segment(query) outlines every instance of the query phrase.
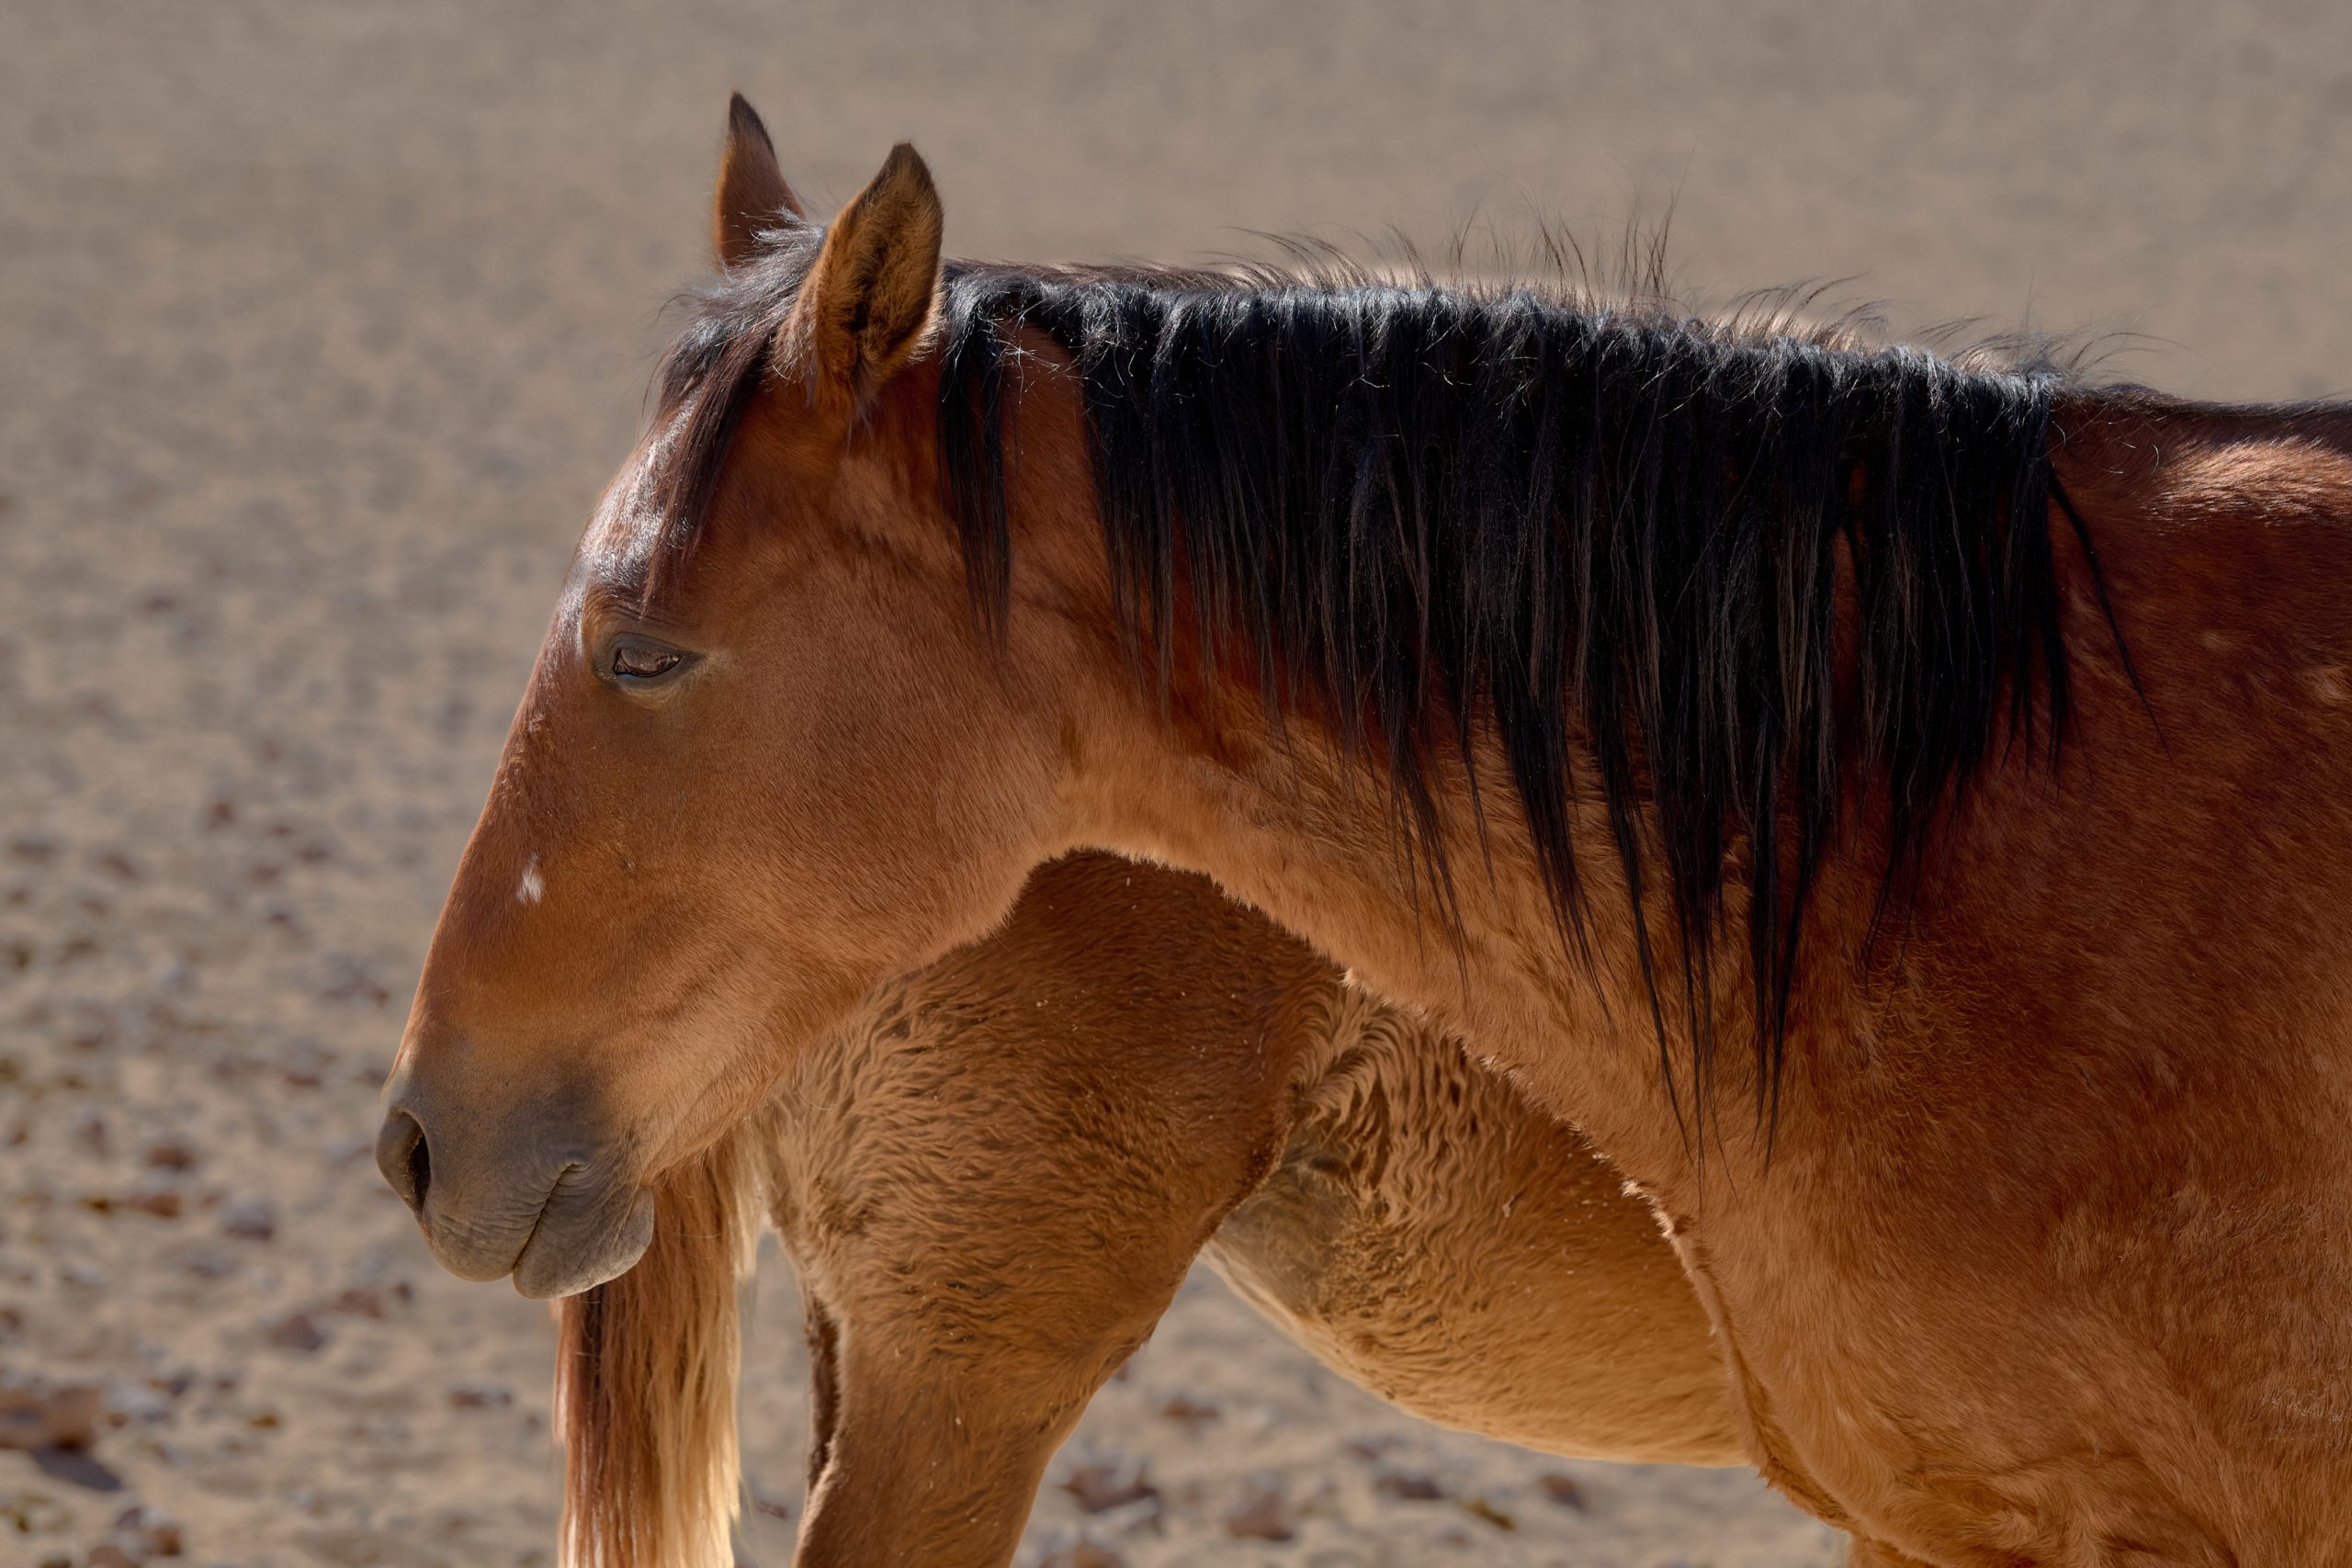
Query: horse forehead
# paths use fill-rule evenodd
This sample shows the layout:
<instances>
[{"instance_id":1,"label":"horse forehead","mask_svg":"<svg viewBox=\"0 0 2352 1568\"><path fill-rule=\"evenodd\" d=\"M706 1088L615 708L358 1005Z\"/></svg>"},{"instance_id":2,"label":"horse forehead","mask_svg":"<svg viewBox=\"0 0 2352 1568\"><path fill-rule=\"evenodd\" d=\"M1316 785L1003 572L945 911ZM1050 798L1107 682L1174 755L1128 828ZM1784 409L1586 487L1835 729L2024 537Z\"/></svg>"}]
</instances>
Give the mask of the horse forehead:
<instances>
[{"instance_id":1,"label":"horse forehead","mask_svg":"<svg viewBox=\"0 0 2352 1568\"><path fill-rule=\"evenodd\" d=\"M569 596L574 604L592 587L628 590L643 584L650 559L665 531L659 469L674 437L675 420L650 433L604 491L582 537L576 555Z\"/></svg>"}]
</instances>

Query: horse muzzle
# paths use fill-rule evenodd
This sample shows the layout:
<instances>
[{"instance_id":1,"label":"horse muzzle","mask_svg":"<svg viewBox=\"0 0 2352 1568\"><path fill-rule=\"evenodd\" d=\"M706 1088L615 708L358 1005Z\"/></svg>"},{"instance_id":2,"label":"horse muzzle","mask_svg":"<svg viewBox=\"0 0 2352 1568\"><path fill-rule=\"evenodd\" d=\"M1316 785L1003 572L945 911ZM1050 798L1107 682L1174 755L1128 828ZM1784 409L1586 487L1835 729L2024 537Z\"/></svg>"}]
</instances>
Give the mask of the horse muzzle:
<instances>
[{"instance_id":1,"label":"horse muzzle","mask_svg":"<svg viewBox=\"0 0 2352 1568\"><path fill-rule=\"evenodd\" d=\"M437 1262L460 1279L484 1282L511 1275L519 1293L544 1298L577 1293L617 1276L634 1265L650 1242L655 1219L652 1195L558 1129L568 1120L541 1111L501 1118L487 1128L478 1114L436 1115L405 1069L387 1086L387 1109L376 1148L378 1170L415 1215Z\"/></svg>"}]
</instances>

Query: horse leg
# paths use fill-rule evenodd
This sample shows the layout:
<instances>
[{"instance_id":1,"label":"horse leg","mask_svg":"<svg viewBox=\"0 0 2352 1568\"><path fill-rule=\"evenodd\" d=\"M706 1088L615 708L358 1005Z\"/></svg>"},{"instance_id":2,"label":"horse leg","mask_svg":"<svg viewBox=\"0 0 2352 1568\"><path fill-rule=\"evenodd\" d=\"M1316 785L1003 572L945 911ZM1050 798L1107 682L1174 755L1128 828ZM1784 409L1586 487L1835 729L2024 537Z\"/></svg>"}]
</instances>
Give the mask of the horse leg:
<instances>
[{"instance_id":1,"label":"horse leg","mask_svg":"<svg viewBox=\"0 0 2352 1568\"><path fill-rule=\"evenodd\" d=\"M869 1563L923 1563L929 1568L1002 1568L1012 1561L1046 1467L1095 1393L1125 1358L1125 1346L1060 1345L1020 1368L1006 1368L1004 1353L965 1359L928 1353L892 1332L861 1343L857 1314L849 1314L827 1340L816 1384L816 1450L794 1568L868 1568Z\"/></svg>"},{"instance_id":2,"label":"horse leg","mask_svg":"<svg viewBox=\"0 0 2352 1568\"><path fill-rule=\"evenodd\" d=\"M1338 984L1328 964L1194 878L1142 875L1128 864L1095 855L1050 865L996 935L876 994L857 1025L819 1048L762 1120L772 1213L808 1299L818 1439L798 1554L803 1568L894 1562L989 1568L1010 1562L1046 1464L1095 1392L1149 1335L1216 1224L1263 1179L1290 1115L1292 1069Z\"/></svg>"},{"instance_id":3,"label":"horse leg","mask_svg":"<svg viewBox=\"0 0 2352 1568\"><path fill-rule=\"evenodd\" d=\"M839 1327L837 1319L813 1290L804 1292L804 1332L809 1360L809 1385L811 1439L808 1461L808 1489L814 1495L829 1464L840 1419Z\"/></svg>"},{"instance_id":4,"label":"horse leg","mask_svg":"<svg viewBox=\"0 0 2352 1568\"><path fill-rule=\"evenodd\" d=\"M793 1561L797 1568L913 1562L950 1568L1000 1568L1012 1562L1046 1465L1107 1374L1068 1363L1056 1370L1038 1369L1017 1389L987 1361L968 1362L934 1383L931 1358L888 1334L862 1359L844 1349L844 1331L864 1319L871 1328L881 1314L841 1312L812 1289L805 1296L811 1419L808 1502Z\"/></svg>"}]
</instances>

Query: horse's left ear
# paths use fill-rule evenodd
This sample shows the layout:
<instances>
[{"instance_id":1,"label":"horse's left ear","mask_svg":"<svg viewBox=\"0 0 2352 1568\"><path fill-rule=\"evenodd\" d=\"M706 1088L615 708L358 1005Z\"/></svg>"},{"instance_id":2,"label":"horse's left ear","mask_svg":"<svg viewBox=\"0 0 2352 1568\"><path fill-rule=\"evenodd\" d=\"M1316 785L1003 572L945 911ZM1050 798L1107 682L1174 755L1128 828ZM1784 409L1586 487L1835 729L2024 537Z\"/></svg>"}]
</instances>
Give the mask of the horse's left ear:
<instances>
[{"instance_id":1,"label":"horse's left ear","mask_svg":"<svg viewBox=\"0 0 2352 1568\"><path fill-rule=\"evenodd\" d=\"M714 249L721 265L738 266L759 254L761 231L806 221L800 204L786 181L770 138L758 114L739 92L730 98L728 133L717 184L713 221Z\"/></svg>"},{"instance_id":2,"label":"horse's left ear","mask_svg":"<svg viewBox=\"0 0 2352 1568\"><path fill-rule=\"evenodd\" d=\"M928 169L910 145L895 146L881 171L836 217L799 294L784 340L781 370L806 379L819 400L857 403L875 391L913 356L934 316L940 278L944 211Z\"/></svg>"}]
</instances>

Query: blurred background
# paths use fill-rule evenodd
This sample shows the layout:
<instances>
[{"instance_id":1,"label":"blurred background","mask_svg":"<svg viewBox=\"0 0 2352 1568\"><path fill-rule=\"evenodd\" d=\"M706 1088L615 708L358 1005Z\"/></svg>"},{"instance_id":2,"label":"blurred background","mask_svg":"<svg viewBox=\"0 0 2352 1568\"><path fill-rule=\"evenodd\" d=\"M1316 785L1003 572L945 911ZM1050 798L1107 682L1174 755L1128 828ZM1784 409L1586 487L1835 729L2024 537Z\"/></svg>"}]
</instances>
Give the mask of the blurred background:
<instances>
[{"instance_id":1,"label":"blurred background","mask_svg":"<svg viewBox=\"0 0 2352 1568\"><path fill-rule=\"evenodd\" d=\"M440 1274L369 1159L375 1104L432 923L586 509L633 439L666 297L699 275L726 94L749 93L813 207L845 198L902 137L923 150L947 198L952 251L1037 259L1205 256L1246 246L1247 229L1445 240L1481 222L1510 235L1538 215L1604 243L1671 205L1675 272L1702 298L1802 278L1848 278L1900 328L1955 319L2133 334L2105 372L2218 399L2310 397L2352 382L2352 7L2314 5L1600 4L964 5L80 4L0 4L0 1562L388 1565L547 1563L559 1497L543 1309ZM1830 1539L1743 1474L1575 1465L1435 1432L1323 1373L1201 1278L1053 1472L1024 1562L1809 1564L1832 1561ZM754 1490L746 1560L783 1563L799 1504L804 1368L788 1272L770 1259L752 1330L746 1428ZM1106 1509L1090 1467L1141 1463L1150 1493ZM1275 1518L1288 1541L1234 1536L1233 1517ZM39 1447L80 1425L96 1441L77 1452Z\"/></svg>"}]
</instances>

